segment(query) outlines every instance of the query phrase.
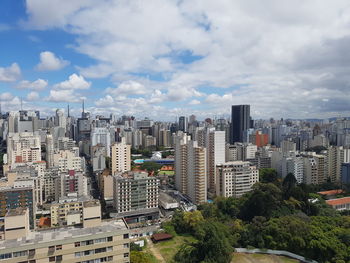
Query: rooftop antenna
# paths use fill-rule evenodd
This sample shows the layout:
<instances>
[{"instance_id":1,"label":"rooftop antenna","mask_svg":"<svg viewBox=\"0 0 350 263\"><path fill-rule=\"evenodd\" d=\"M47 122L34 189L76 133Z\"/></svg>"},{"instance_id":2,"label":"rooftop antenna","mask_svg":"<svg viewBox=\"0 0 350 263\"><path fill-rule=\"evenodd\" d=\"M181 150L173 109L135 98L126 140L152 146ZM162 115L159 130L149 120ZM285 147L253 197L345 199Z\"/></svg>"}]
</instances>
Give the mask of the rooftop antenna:
<instances>
[{"instance_id":1,"label":"rooftop antenna","mask_svg":"<svg viewBox=\"0 0 350 263\"><path fill-rule=\"evenodd\" d=\"M83 98L82 105L82 112L85 113L84 108L84 100Z\"/></svg>"},{"instance_id":2,"label":"rooftop antenna","mask_svg":"<svg viewBox=\"0 0 350 263\"><path fill-rule=\"evenodd\" d=\"M69 102L68 105L68 117L70 117L70 113Z\"/></svg>"}]
</instances>

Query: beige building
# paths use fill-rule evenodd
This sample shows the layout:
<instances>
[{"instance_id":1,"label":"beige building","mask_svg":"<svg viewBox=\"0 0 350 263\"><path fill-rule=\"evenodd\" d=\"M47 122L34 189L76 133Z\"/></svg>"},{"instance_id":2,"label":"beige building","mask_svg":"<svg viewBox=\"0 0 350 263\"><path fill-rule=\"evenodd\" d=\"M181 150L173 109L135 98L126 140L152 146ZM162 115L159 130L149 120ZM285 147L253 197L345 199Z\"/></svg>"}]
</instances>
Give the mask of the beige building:
<instances>
[{"instance_id":1,"label":"beige building","mask_svg":"<svg viewBox=\"0 0 350 263\"><path fill-rule=\"evenodd\" d=\"M93 206L95 210L95 215L100 214L101 207L99 200L86 200L86 198L81 199L75 198L66 198L65 200L61 200L59 203L55 203L51 205L50 209L51 219L51 227L58 226L66 226L78 224L82 224L83 214L83 207L89 205L91 211Z\"/></svg>"},{"instance_id":2,"label":"beige building","mask_svg":"<svg viewBox=\"0 0 350 263\"><path fill-rule=\"evenodd\" d=\"M144 221L144 217L153 219L159 216L158 204L159 198L159 179L147 175L149 174L144 172L138 173L129 172L127 173L114 176L114 207L119 217L120 216L128 217L131 223L132 222ZM156 216L149 215L154 213ZM139 213L142 216L138 218Z\"/></svg>"},{"instance_id":3,"label":"beige building","mask_svg":"<svg viewBox=\"0 0 350 263\"><path fill-rule=\"evenodd\" d=\"M175 150L175 185L177 190L184 194L188 195L192 202L197 204L202 203L207 201L207 159L206 148L198 146L198 142L190 140L190 137L185 133L180 132L176 135Z\"/></svg>"},{"instance_id":4,"label":"beige building","mask_svg":"<svg viewBox=\"0 0 350 263\"><path fill-rule=\"evenodd\" d=\"M100 216L96 214L93 208L91 211L89 206L84 206L83 217L83 225L61 228L55 228L37 231L29 231L28 223L28 211L22 209L10 210L5 217L5 227L4 232L0 233L3 238L0 242L0 258L1 262L11 263L26 262L34 263L59 262L71 263L94 262L116 262L125 263L130 262L129 255L129 229L123 220L117 220L101 221Z\"/></svg>"},{"instance_id":5,"label":"beige building","mask_svg":"<svg viewBox=\"0 0 350 263\"><path fill-rule=\"evenodd\" d=\"M251 190L253 185L259 181L259 173L258 169L249 162L239 161L235 161L231 162L227 162L216 166L217 185L216 186L216 195L221 196L228 197L232 196L235 197L239 197Z\"/></svg>"},{"instance_id":6,"label":"beige building","mask_svg":"<svg viewBox=\"0 0 350 263\"><path fill-rule=\"evenodd\" d=\"M68 170L83 171L85 166L85 162L84 158L80 157L78 148L75 148L78 150L61 150L54 153L53 158L53 165L60 168L58 169L63 172L67 172Z\"/></svg>"},{"instance_id":7,"label":"beige building","mask_svg":"<svg viewBox=\"0 0 350 263\"><path fill-rule=\"evenodd\" d=\"M175 137L175 186L177 190L185 194L187 194L187 144L190 139L190 138L187 134L182 132L178 132Z\"/></svg>"},{"instance_id":8,"label":"beige building","mask_svg":"<svg viewBox=\"0 0 350 263\"><path fill-rule=\"evenodd\" d=\"M30 132L23 132L21 133L9 133L7 140L7 161L10 166L15 163L25 163L30 162L41 161L41 147L40 138L39 134Z\"/></svg>"},{"instance_id":9,"label":"beige building","mask_svg":"<svg viewBox=\"0 0 350 263\"><path fill-rule=\"evenodd\" d=\"M126 144L124 139L123 137L121 143L116 143L111 146L111 163L112 175L114 175L120 172L124 172L132 170L131 169L131 146Z\"/></svg>"},{"instance_id":10,"label":"beige building","mask_svg":"<svg viewBox=\"0 0 350 263\"><path fill-rule=\"evenodd\" d=\"M207 202L207 163L206 148L202 147L198 147L197 142L195 141L191 141L188 143L187 154L187 194L190 198L193 203L198 204Z\"/></svg>"}]
</instances>

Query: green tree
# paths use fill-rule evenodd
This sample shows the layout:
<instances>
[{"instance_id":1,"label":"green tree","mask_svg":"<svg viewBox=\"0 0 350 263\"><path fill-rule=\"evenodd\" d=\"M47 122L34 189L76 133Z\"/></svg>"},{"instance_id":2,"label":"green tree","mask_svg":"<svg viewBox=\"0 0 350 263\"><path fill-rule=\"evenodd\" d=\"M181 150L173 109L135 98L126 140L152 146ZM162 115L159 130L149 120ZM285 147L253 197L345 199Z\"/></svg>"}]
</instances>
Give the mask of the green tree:
<instances>
[{"instance_id":1,"label":"green tree","mask_svg":"<svg viewBox=\"0 0 350 263\"><path fill-rule=\"evenodd\" d=\"M195 228L200 222L204 221L203 215L202 215L201 211L197 210L190 212L184 212L183 214L183 218L185 223L191 226L191 228Z\"/></svg>"},{"instance_id":2,"label":"green tree","mask_svg":"<svg viewBox=\"0 0 350 263\"><path fill-rule=\"evenodd\" d=\"M190 263L194 262L217 263L230 263L232 258L233 248L231 243L230 234L226 226L216 221L210 220L208 221L204 221L200 223L196 226L195 235L198 241L193 243L182 246L175 256L175 261L177 262Z\"/></svg>"},{"instance_id":3,"label":"green tree","mask_svg":"<svg viewBox=\"0 0 350 263\"><path fill-rule=\"evenodd\" d=\"M260 180L259 181L263 183L271 183L276 182L278 178L277 171L275 169L271 168L263 168L259 170L259 176Z\"/></svg>"}]
</instances>

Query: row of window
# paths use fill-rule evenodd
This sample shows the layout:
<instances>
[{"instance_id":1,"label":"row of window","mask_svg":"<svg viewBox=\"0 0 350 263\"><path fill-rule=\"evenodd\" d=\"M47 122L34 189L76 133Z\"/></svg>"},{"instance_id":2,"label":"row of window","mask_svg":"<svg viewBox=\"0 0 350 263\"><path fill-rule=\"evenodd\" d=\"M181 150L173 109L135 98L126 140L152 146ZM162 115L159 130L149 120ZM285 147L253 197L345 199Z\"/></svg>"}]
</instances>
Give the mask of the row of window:
<instances>
[{"instance_id":1,"label":"row of window","mask_svg":"<svg viewBox=\"0 0 350 263\"><path fill-rule=\"evenodd\" d=\"M92 240L88 240L79 242L75 242L75 247L77 247L89 245L101 243L107 242L111 242L113 241L113 237L111 236L103 238L101 238Z\"/></svg>"},{"instance_id":2,"label":"row of window","mask_svg":"<svg viewBox=\"0 0 350 263\"><path fill-rule=\"evenodd\" d=\"M76 258L79 257L87 256L100 253L108 252L113 251L113 247L111 246L109 247L107 247L95 249L83 251L77 252L75 252L75 256Z\"/></svg>"}]
</instances>

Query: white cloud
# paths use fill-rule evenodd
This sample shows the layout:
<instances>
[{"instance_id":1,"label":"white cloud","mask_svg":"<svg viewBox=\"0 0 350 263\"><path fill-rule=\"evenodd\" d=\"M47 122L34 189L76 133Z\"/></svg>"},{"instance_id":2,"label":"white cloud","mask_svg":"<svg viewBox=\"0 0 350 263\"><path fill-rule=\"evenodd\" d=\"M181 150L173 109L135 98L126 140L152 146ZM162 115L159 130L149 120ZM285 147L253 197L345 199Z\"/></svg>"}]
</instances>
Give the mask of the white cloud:
<instances>
[{"instance_id":1,"label":"white cloud","mask_svg":"<svg viewBox=\"0 0 350 263\"><path fill-rule=\"evenodd\" d=\"M53 102L80 102L84 99L86 99L85 97L75 93L74 90L50 90L49 96L45 99L48 101Z\"/></svg>"},{"instance_id":2,"label":"white cloud","mask_svg":"<svg viewBox=\"0 0 350 263\"><path fill-rule=\"evenodd\" d=\"M5 82L13 82L19 79L21 75L21 71L20 68L17 63L13 63L11 66L7 67L0 67L0 81Z\"/></svg>"},{"instance_id":3,"label":"white cloud","mask_svg":"<svg viewBox=\"0 0 350 263\"><path fill-rule=\"evenodd\" d=\"M79 75L75 74L70 75L68 80L64 81L54 85L53 88L55 89L59 89L76 90L80 89L82 90L89 89L91 85L91 82L86 81L83 76Z\"/></svg>"},{"instance_id":4,"label":"white cloud","mask_svg":"<svg viewBox=\"0 0 350 263\"><path fill-rule=\"evenodd\" d=\"M19 83L16 87L16 88L21 89L27 89L38 90L42 90L46 88L48 84L49 83L45 80L39 78L35 81L31 82L27 80L24 80Z\"/></svg>"},{"instance_id":5,"label":"white cloud","mask_svg":"<svg viewBox=\"0 0 350 263\"><path fill-rule=\"evenodd\" d=\"M123 95L142 95L147 93L147 90L144 85L138 82L134 81L124 81L126 82L122 82L117 88L107 88L105 91L105 92L116 96Z\"/></svg>"},{"instance_id":6,"label":"white cloud","mask_svg":"<svg viewBox=\"0 0 350 263\"><path fill-rule=\"evenodd\" d=\"M187 104L192 105L199 105L200 103L200 101L195 99L193 100L192 100Z\"/></svg>"},{"instance_id":7,"label":"white cloud","mask_svg":"<svg viewBox=\"0 0 350 263\"><path fill-rule=\"evenodd\" d=\"M70 64L70 62L61 58L56 57L54 53L49 51L45 51L40 53L40 61L38 65L36 67L37 70L42 71L52 71L59 70Z\"/></svg>"},{"instance_id":8,"label":"white cloud","mask_svg":"<svg viewBox=\"0 0 350 263\"><path fill-rule=\"evenodd\" d=\"M27 96L27 100L30 101L35 101L39 100L40 96L39 96L38 92L35 92L34 91L30 92Z\"/></svg>"},{"instance_id":9,"label":"white cloud","mask_svg":"<svg viewBox=\"0 0 350 263\"><path fill-rule=\"evenodd\" d=\"M0 100L3 101L8 101L13 99L14 97L11 93L7 92L3 93L1 93L0 96Z\"/></svg>"},{"instance_id":10,"label":"white cloud","mask_svg":"<svg viewBox=\"0 0 350 263\"><path fill-rule=\"evenodd\" d=\"M78 52L95 59L97 63L84 68L79 68L81 74L86 77L103 77L110 76L119 83L130 83L113 89L108 89L96 106L103 107L105 101L114 110L117 106L124 107L129 112L140 112L137 108L128 104L133 103L145 111L159 109L147 106L147 102L156 104L166 101L198 101L195 97L202 97L206 103L202 103L208 113L219 114L229 113L231 104L250 103L256 117L282 116L287 117L312 116L318 115L327 116L335 112L344 113L350 111L346 108L350 85L350 78L348 71L350 64L350 56L347 51L350 44L350 6L347 0L323 1L314 0L300 1L295 5L268 0L264 1L200 0L184 1L156 0L148 1L146 5L142 1L112 0L91 1L27 0L28 26L41 29L59 28L73 34L76 38L72 46ZM172 115L184 110L180 106L165 113ZM140 95L140 98L129 99L126 95ZM189 61L198 55L200 59ZM152 82L148 79L160 79Z\"/></svg>"}]
</instances>

